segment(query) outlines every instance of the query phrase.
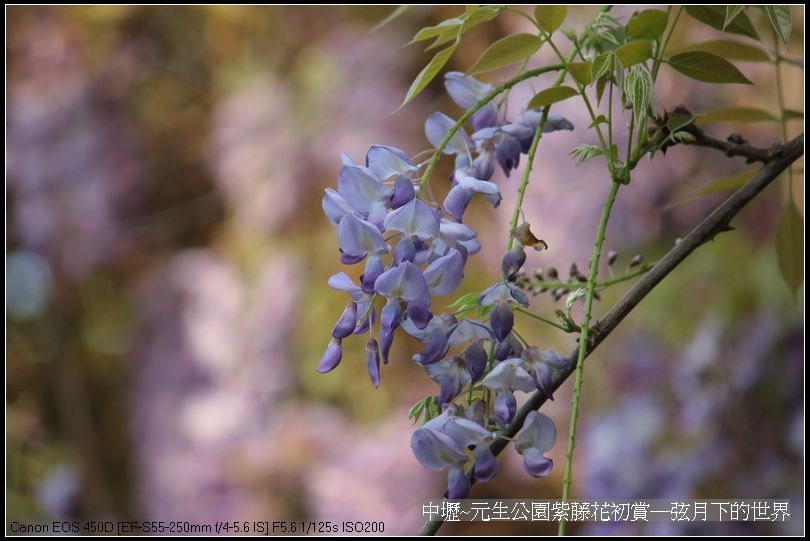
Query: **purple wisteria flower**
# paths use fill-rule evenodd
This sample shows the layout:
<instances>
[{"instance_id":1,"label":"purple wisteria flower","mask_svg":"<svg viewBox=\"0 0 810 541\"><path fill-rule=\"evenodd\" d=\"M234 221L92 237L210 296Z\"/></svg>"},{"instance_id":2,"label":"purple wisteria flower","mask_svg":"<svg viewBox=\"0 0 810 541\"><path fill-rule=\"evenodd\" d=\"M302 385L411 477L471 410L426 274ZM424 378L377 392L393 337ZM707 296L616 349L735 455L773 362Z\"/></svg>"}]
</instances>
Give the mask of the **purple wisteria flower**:
<instances>
[{"instance_id":1,"label":"purple wisteria flower","mask_svg":"<svg viewBox=\"0 0 810 541\"><path fill-rule=\"evenodd\" d=\"M498 461L490 446L516 416L516 392L542 391L551 400L555 377L572 367L569 359L524 343L515 330L514 311L530 305L525 292L513 283L526 259L524 247L518 244L505 253L501 263L501 280L477 295L465 295L452 305L458 311L433 314L435 298L450 295L459 288L469 257L481 251L477 232L462 220L467 209L476 195L498 208L502 198L500 188L493 178L497 162L507 177L528 151L541 123L544 133L574 128L563 116L526 109L515 119L508 121L506 111L490 100L496 93L496 87L456 71L445 74L445 87L452 100L465 110L476 108L468 126L458 126L456 120L438 111L428 117L423 127L429 143L455 159L449 189L441 205L421 193L420 167L406 152L392 146L372 145L361 163L342 153L336 189L326 188L322 201L323 212L336 229L339 260L346 265L363 264L357 279L341 271L330 277L327 285L351 297L332 328L327 347L316 369L326 373L341 365L344 341L355 335L365 335L365 367L373 387L381 385L381 364L388 364L398 328L422 343L422 349L411 357L438 386L438 393L415 404L411 417L426 422L412 434L411 446L417 461L432 471L447 470L447 498L455 499L468 497L471 479L483 482L497 475ZM553 446L556 434L552 421L543 414L531 412L514 442L530 476L548 475L553 463L543 455Z\"/></svg>"},{"instance_id":2,"label":"purple wisteria flower","mask_svg":"<svg viewBox=\"0 0 810 541\"><path fill-rule=\"evenodd\" d=\"M424 351L414 359L425 367L441 360L447 352L450 326L443 326L441 333L428 325L433 320L432 297L450 295L460 285L468 257L480 250L476 231L460 222L461 212L456 216L416 196L415 183L419 168L405 152L394 147L373 144L366 156L365 165L358 165L347 155L341 155L343 165L338 176L337 191L327 187L322 202L324 213L336 228L341 263L352 265L363 262L363 270L358 284L343 272L330 277L329 287L347 292L352 299L333 328L331 342L318 366L318 371L327 372L339 366L342 355L342 340L353 334L375 333L378 299L384 299L376 340L367 342L367 367L373 386L380 385L379 361L388 362L396 330L405 322L410 332L426 330ZM499 200L500 194L495 184L460 176L462 185L471 190ZM462 131L449 150L467 153L470 147L469 139ZM437 114L433 122L444 135L453 121ZM476 379L481 377L480 357L475 350L471 353ZM444 393L448 394L453 387L445 382Z\"/></svg>"},{"instance_id":3,"label":"purple wisteria flower","mask_svg":"<svg viewBox=\"0 0 810 541\"><path fill-rule=\"evenodd\" d=\"M447 498L452 499L466 498L469 494L470 485L464 470L465 464L471 460L467 452L469 448L479 449L484 446L488 451L490 443L495 439L495 434L474 421L457 415L454 406L448 406L441 415L431 420L412 434L411 447L417 460L425 467L434 471L440 471L449 467ZM497 460L494 465L486 451L475 452L476 461L480 454L482 465L478 468L482 476L475 479L482 482L492 478L497 470Z\"/></svg>"}]
</instances>

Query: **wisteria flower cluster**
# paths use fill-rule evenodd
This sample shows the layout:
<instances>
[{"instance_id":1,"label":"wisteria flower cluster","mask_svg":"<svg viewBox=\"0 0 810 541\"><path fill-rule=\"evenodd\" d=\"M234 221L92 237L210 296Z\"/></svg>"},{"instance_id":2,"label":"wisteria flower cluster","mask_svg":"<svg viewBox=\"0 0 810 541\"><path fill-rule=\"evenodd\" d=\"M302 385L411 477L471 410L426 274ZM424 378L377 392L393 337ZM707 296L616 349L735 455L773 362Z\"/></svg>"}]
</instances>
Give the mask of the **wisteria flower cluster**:
<instances>
[{"instance_id":1,"label":"wisteria flower cluster","mask_svg":"<svg viewBox=\"0 0 810 541\"><path fill-rule=\"evenodd\" d=\"M533 110L524 111L515 122L507 122L494 102L486 104L471 117L472 136L462 128L456 130L443 150L456 158L451 187L441 206L422 197L419 187L420 166L398 147L372 145L362 166L344 154L336 191L327 187L322 203L325 214L337 230L340 259L346 265L364 264L358 284L342 271L328 279L331 288L347 292L351 299L333 327L330 342L316 370L327 373L338 366L342 357L342 341L353 335L370 334L366 342L366 367L374 388L380 386L380 363L387 364L397 328L425 344L413 358L439 386L438 395L422 402L426 423L413 434L411 445L417 460L428 469L438 471L448 468L448 498L465 498L470 491L469 474L479 481L487 481L496 474L499 465L489 446L516 415L516 391L529 392L540 389L550 396L553 371L567 369L567 360L550 351L527 346L513 332L515 306L529 307L528 297L513 283L527 256L520 242L505 254L502 264L502 280L482 292L475 301L482 321L449 313L434 314L432 297L449 295L459 287L468 258L481 250L476 231L462 221L466 208L476 194L497 207L502 199L499 187L492 179L497 161L507 178L527 151L540 125L544 132L574 129L564 117ZM553 446L556 434L552 420L536 412L528 416L514 446L523 457L526 472L537 477L549 474L553 463L543 455ZM445 87L454 102L467 110L485 98L494 87L453 71L445 76ZM440 147L457 122L443 113L435 112L425 122L426 137L434 147Z\"/></svg>"}]
</instances>

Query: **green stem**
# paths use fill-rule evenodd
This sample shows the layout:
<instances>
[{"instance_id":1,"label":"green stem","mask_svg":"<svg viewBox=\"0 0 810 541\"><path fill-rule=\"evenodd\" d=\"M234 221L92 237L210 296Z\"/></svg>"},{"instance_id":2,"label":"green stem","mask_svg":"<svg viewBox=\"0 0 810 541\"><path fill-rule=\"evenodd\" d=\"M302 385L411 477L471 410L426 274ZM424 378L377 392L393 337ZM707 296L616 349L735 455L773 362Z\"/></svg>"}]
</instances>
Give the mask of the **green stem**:
<instances>
[{"instance_id":1,"label":"green stem","mask_svg":"<svg viewBox=\"0 0 810 541\"><path fill-rule=\"evenodd\" d=\"M565 328L555 322L538 315L530 311L520 307L515 310L528 316L554 327L565 332L569 332Z\"/></svg>"},{"instance_id":2,"label":"green stem","mask_svg":"<svg viewBox=\"0 0 810 541\"><path fill-rule=\"evenodd\" d=\"M510 222L509 235L507 246L507 250L511 249L514 245L515 239L512 234L518 224L526 189L529 183L537 148L550 111L550 104L543 109L543 115L541 120L535 131L527 156L527 164L522 177L521 182L518 188L517 198ZM558 86L562 83L567 72L567 66L575 55L575 51L566 58L560 55L560 59L564 68L562 72L558 75L552 86ZM548 40L551 44L550 35Z\"/></svg>"},{"instance_id":3,"label":"green stem","mask_svg":"<svg viewBox=\"0 0 810 541\"><path fill-rule=\"evenodd\" d=\"M605 156L607 157L608 167L613 177L613 162L611 158L610 148L602 132L601 127L596 121L596 115L586 92L586 87L575 80L575 83L579 94L587 110L593 126L596 133ZM559 50L552 40L548 35L548 43L557 56L566 66L578 55L583 56L578 43L574 42L574 49L568 58L564 58Z\"/></svg>"},{"instance_id":4,"label":"green stem","mask_svg":"<svg viewBox=\"0 0 810 541\"><path fill-rule=\"evenodd\" d=\"M564 70L565 64L558 64L527 71L519 75L497 87L464 113L449 130L429 160L417 190L418 196L429 182L433 171L440 159L444 150L458 130L480 109L496 97L524 80L550 72Z\"/></svg>"},{"instance_id":5,"label":"green stem","mask_svg":"<svg viewBox=\"0 0 810 541\"><path fill-rule=\"evenodd\" d=\"M596 284L596 289L601 290L608 287L634 278L644 274L650 270L655 263L650 263L652 264L645 265L634 271L618 277L602 281Z\"/></svg>"},{"instance_id":6,"label":"green stem","mask_svg":"<svg viewBox=\"0 0 810 541\"><path fill-rule=\"evenodd\" d=\"M584 361L588 348L590 329L591 312L598 268L607 225L610 215L620 184L616 179L612 179L610 190L603 207L595 239L586 287L585 305L581 328L572 402L572 410L569 428L569 436L564 473L563 487L561 499L564 503L569 499L571 483L573 456L576 441L575 437L579 411L580 396L584 371ZM558 535L564 535L566 523L562 519L559 524Z\"/></svg>"},{"instance_id":7,"label":"green stem","mask_svg":"<svg viewBox=\"0 0 810 541\"><path fill-rule=\"evenodd\" d=\"M601 291L613 285L627 281L637 277L647 272L655 263L650 263L639 268L633 271L620 276L597 282L595 288L596 291ZM550 290L563 288L573 290L581 287L581 282L543 281L529 281L532 287L546 288Z\"/></svg>"}]
</instances>

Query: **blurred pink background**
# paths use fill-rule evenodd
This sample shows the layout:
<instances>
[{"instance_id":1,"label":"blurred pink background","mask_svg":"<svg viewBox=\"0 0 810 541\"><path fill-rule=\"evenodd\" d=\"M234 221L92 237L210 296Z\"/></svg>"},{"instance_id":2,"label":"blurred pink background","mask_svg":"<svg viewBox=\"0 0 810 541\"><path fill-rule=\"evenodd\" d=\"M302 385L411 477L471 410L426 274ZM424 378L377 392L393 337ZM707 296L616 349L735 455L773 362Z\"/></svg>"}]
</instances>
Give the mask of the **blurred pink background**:
<instances>
[{"instance_id":1,"label":"blurred pink background","mask_svg":"<svg viewBox=\"0 0 810 541\"><path fill-rule=\"evenodd\" d=\"M341 270L334 231L319 208L323 188L335 185L342 151L360 159L370 144L389 144L413 154L428 149L421 123L434 109L459 116L437 79L412 105L392 114L427 57L417 47L402 48L417 29L454 15L460 7L418 7L375 34L368 31L391 10L383 7L8 7L7 12L7 516L17 520L364 520L385 521L385 533L406 534L418 530L422 500L440 496L445 478L421 468L410 452L408 407L437 388L409 358L418 344L401 337L376 392L367 381L360 342L348 342L340 368L326 376L313 371L347 298L325 286L328 276ZM574 481L575 497L587 499L660 497L791 498L794 514L785 525L713 525L709 533L799 533L803 516L803 289L795 298L779 276L772 235L789 187L784 177L745 210L729 232L698 251L656 290L588 362ZM593 139L586 113L575 99L554 107L578 128L542 138L524 215L551 250L530 256L527 267L585 268L608 180L598 158L577 167L567 151ZM673 205L700 185L743 170L743 163L704 149L678 147L639 166L629 187L622 189L605 246L619 251L621 269L637 252L654 262L724 197L720 194ZM683 103L696 113L735 105L776 110L773 65L739 63L755 86L700 84L664 68L656 89L656 111ZM472 491L475 498L559 498L571 384L544 411L555 420L561 437L550 454L557 466L549 478L528 478L511 448L497 479ZM459 294L479 290L496 280L519 176L498 174L505 200L498 210L474 202L468 220L479 229L484 250L472 259ZM530 30L522 18L506 14L470 33L447 69L466 69L489 43L507 33ZM757 145L768 146L781 138L777 123L708 126L721 139L735 130ZM518 317L520 332L534 344L568 352L572 338ZM579 527L581 533L696 533L691 525L633 526L622 529ZM719 33L684 17L672 45L719 38ZM446 532L552 533L534 524L466 525ZM803 72L785 65L787 107L803 111ZM517 86L508 103L515 116L547 79ZM790 57L803 60L803 8L796 7ZM432 180L438 198L448 190L449 158ZM572 7L567 25L581 29L594 9ZM547 317L557 307L548 296L537 296L531 307ZM803 165L795 165L794 196L803 202ZM616 286L596 308L602 314L626 287ZM634 11L628 6L614 10L622 21ZM505 80L511 72L503 70L484 79ZM532 63L554 61L546 49ZM790 134L801 132L803 122L792 121Z\"/></svg>"}]
</instances>

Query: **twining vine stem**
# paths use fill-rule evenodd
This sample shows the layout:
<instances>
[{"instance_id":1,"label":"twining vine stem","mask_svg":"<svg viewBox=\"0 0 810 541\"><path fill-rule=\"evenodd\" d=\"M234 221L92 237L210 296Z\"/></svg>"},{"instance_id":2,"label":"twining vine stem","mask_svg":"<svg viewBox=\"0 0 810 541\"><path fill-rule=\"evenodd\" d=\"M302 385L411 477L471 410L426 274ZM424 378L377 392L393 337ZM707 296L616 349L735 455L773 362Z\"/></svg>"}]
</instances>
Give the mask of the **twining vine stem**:
<instances>
[{"instance_id":1,"label":"twining vine stem","mask_svg":"<svg viewBox=\"0 0 810 541\"><path fill-rule=\"evenodd\" d=\"M573 405L569 425L569 435L563 481L563 487L561 499L564 503L569 499L570 491L574 448L579 411L578 407L584 374L584 362L587 352L591 329L590 328L591 312L601 251L605 236L606 227L621 184L617 179L613 179L609 192L603 207L594 243L591 261L587 280L584 312L581 327L575 372L575 378L572 401ZM563 535L565 531L565 520L560 519L558 534Z\"/></svg>"}]
</instances>

